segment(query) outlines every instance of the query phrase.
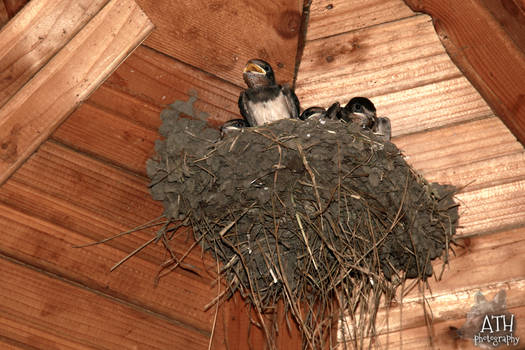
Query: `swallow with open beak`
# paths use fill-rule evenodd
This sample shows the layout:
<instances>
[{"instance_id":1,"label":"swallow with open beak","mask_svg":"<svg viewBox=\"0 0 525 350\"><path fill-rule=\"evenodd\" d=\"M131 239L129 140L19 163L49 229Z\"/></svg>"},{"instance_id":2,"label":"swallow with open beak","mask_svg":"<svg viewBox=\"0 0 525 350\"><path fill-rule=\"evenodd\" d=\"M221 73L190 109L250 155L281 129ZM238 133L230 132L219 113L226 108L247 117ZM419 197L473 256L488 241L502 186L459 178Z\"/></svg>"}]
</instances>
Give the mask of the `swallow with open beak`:
<instances>
[{"instance_id":1,"label":"swallow with open beak","mask_svg":"<svg viewBox=\"0 0 525 350\"><path fill-rule=\"evenodd\" d=\"M256 126L282 119L299 117L299 101L294 91L286 85L280 85L276 84L274 73L272 68L267 62L257 59L248 60L243 72L243 78L248 88L241 92L238 102L241 115L246 119L250 126Z\"/></svg>"}]
</instances>

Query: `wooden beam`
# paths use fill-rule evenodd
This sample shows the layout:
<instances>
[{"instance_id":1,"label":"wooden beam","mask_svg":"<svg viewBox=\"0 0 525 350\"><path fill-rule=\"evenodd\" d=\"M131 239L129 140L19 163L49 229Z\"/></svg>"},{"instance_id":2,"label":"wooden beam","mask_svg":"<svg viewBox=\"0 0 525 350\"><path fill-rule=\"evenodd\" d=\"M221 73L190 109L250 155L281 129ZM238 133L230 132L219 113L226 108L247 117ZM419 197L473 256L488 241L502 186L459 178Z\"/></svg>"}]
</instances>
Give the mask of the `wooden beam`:
<instances>
[{"instance_id":1,"label":"wooden beam","mask_svg":"<svg viewBox=\"0 0 525 350\"><path fill-rule=\"evenodd\" d=\"M65 46L28 82L0 109L0 185L4 182L38 147L72 111L96 89L101 83L145 38L154 27L133 0L112 0ZM24 21L27 17L19 16L14 21ZM31 27L38 36L39 27ZM44 5L49 1L41 0Z\"/></svg>"},{"instance_id":2,"label":"wooden beam","mask_svg":"<svg viewBox=\"0 0 525 350\"><path fill-rule=\"evenodd\" d=\"M67 0L55 1L45 1L39 0L30 2L20 14L18 18L5 26L0 37L0 108L20 89L49 61L51 57L63 48L96 14L109 0L85 0L73 2Z\"/></svg>"},{"instance_id":3,"label":"wooden beam","mask_svg":"<svg viewBox=\"0 0 525 350\"><path fill-rule=\"evenodd\" d=\"M439 0L405 0L412 10L426 13L432 16L435 28L442 42L451 58L480 93L495 112L522 144L525 144L525 93L523 85L525 78L525 53L523 49L525 38L525 34L522 29L525 16L523 8L514 1L503 1L502 5L486 6L495 1L476 0L469 1Z\"/></svg>"}]
</instances>

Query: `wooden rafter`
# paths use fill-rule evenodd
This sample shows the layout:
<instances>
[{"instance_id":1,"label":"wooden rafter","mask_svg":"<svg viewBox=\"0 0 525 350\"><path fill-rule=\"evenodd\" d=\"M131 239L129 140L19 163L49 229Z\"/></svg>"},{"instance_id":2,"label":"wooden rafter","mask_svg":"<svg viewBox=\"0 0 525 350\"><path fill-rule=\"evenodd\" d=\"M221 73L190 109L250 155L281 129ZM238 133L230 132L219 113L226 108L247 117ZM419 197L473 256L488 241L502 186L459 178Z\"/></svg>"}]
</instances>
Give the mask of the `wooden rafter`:
<instances>
[{"instance_id":1,"label":"wooden rafter","mask_svg":"<svg viewBox=\"0 0 525 350\"><path fill-rule=\"evenodd\" d=\"M464 74L477 89L490 106L522 144L525 144L525 51L525 33L524 29L525 13L523 2L511 0L503 1L475 0L465 1L443 0L404 0L412 10L426 13L432 16L435 28L440 38L451 58Z\"/></svg>"},{"instance_id":2,"label":"wooden rafter","mask_svg":"<svg viewBox=\"0 0 525 350\"><path fill-rule=\"evenodd\" d=\"M4 65L1 75L11 76L16 82L5 87L10 93L2 98L6 102L0 110L0 185L4 182L39 146L73 110L95 90L107 77L146 37L153 30L153 25L133 0L118 1L88 0L77 6L68 1L53 1L42 0L30 2L0 33L0 66ZM19 59L11 62L12 57Z\"/></svg>"}]
</instances>

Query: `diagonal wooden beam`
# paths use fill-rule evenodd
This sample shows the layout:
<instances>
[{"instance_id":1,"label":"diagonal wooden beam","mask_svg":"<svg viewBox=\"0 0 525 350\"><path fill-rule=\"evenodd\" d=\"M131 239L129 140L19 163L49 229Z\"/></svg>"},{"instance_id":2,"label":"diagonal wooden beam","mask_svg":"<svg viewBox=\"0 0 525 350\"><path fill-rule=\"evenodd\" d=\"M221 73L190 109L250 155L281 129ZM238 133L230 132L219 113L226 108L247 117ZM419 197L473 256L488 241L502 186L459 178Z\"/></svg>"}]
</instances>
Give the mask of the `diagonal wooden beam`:
<instances>
[{"instance_id":1,"label":"diagonal wooden beam","mask_svg":"<svg viewBox=\"0 0 525 350\"><path fill-rule=\"evenodd\" d=\"M522 27L525 22L525 9L522 2L514 0L497 1L487 0L470 0L466 1L446 0L403 0L414 11L423 12L432 16L435 28L450 57L479 92L490 106L522 144L525 144L525 51L525 32Z\"/></svg>"},{"instance_id":2,"label":"diagonal wooden beam","mask_svg":"<svg viewBox=\"0 0 525 350\"><path fill-rule=\"evenodd\" d=\"M73 2L65 0L55 1L31 1L17 19L10 22L4 27L0 35L0 108L20 89L60 50L104 7L110 0L81 0Z\"/></svg>"},{"instance_id":3,"label":"diagonal wooden beam","mask_svg":"<svg viewBox=\"0 0 525 350\"><path fill-rule=\"evenodd\" d=\"M70 16L68 20L86 25L71 25L67 28L79 32L70 40L59 40L49 43L54 50L37 50L33 53L34 61L45 63L32 78L13 94L0 110L0 185L22 164L71 112L95 90L109 75L147 36L153 30L153 25L147 17L133 0L84 1L93 15L86 21L86 12L79 11L77 6L65 6L58 19L55 12L47 12L47 21L57 21L64 22L64 17ZM46 0L34 0L18 14L0 34L0 47L15 48L17 39L24 40L40 39L49 34L49 26L45 26L46 19L31 21L34 16L32 9L55 5L58 1ZM17 37L10 32L18 25L21 29ZM4 53L0 58L13 57L17 54ZM39 54L51 58L47 63ZM67 30L63 29L62 34L67 35ZM96 6L101 8L98 12ZM21 56L25 53L22 49Z\"/></svg>"}]
</instances>

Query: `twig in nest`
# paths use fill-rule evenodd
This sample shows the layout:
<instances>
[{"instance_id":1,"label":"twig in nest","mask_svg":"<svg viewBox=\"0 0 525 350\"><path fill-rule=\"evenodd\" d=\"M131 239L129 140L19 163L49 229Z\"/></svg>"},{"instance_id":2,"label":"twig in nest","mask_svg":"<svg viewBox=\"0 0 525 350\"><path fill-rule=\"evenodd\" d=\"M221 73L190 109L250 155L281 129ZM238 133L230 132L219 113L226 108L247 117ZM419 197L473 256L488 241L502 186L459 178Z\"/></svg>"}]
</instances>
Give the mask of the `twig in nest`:
<instances>
[{"instance_id":1,"label":"twig in nest","mask_svg":"<svg viewBox=\"0 0 525 350\"><path fill-rule=\"evenodd\" d=\"M314 191L318 205L318 210L320 214L320 218L321 230L324 230L323 224L323 220L322 207L321 201L317 186L315 175L312 170L307 160L301 145L300 143L297 143L297 148L301 156L304 165L311 178L314 187Z\"/></svg>"},{"instance_id":2,"label":"twig in nest","mask_svg":"<svg viewBox=\"0 0 525 350\"><path fill-rule=\"evenodd\" d=\"M258 130L253 130L253 132L262 136L274 142L279 145L288 149L293 149L292 147L288 146L285 144L281 140L277 139L273 133L272 134L273 137L271 137L265 134ZM293 137L287 137L287 139L295 138L295 136Z\"/></svg>"}]
</instances>

